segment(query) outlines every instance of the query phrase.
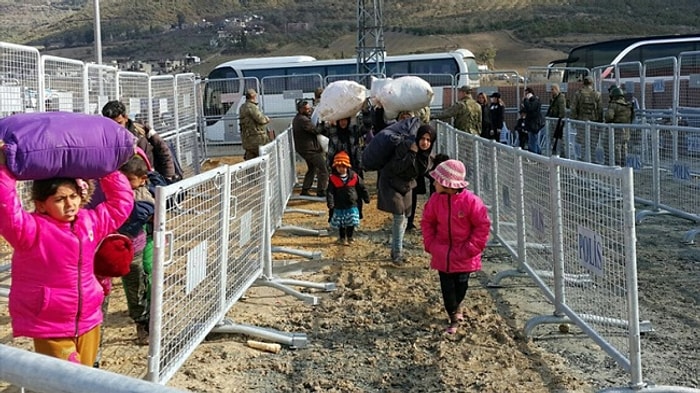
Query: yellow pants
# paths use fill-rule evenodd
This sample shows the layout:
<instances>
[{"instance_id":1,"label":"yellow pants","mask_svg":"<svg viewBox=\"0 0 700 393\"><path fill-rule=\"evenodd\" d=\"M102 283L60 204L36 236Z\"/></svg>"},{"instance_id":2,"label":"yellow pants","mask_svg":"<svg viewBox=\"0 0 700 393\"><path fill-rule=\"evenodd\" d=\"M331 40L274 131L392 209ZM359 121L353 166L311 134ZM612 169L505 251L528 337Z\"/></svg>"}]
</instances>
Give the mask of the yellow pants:
<instances>
[{"instance_id":1,"label":"yellow pants","mask_svg":"<svg viewBox=\"0 0 700 393\"><path fill-rule=\"evenodd\" d=\"M100 336L100 324L93 329L78 337L77 339L72 337L68 338L34 339L34 343L35 351L38 353L73 362L93 367L98 351Z\"/></svg>"}]
</instances>

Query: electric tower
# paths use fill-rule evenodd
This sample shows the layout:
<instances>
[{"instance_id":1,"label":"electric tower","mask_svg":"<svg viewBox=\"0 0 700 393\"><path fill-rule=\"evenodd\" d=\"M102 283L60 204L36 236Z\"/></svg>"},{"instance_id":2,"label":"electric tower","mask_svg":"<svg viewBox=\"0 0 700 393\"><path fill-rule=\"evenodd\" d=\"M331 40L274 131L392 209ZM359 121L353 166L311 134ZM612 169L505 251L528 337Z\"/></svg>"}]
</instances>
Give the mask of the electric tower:
<instances>
[{"instance_id":1,"label":"electric tower","mask_svg":"<svg viewBox=\"0 0 700 393\"><path fill-rule=\"evenodd\" d=\"M383 0L358 0L357 5L357 21L358 25L357 34L357 73L364 75L384 76L385 72L385 46L383 32ZM370 81L360 81L366 84Z\"/></svg>"}]
</instances>

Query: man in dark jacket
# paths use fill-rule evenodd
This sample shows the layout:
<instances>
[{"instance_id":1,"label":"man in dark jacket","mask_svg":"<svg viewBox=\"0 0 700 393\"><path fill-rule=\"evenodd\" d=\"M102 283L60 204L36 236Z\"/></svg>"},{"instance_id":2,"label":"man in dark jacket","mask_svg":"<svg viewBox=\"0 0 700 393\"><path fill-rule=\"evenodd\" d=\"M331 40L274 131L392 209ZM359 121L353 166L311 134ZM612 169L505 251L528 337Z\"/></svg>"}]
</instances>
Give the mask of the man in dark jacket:
<instances>
[{"instance_id":1,"label":"man in dark jacket","mask_svg":"<svg viewBox=\"0 0 700 393\"><path fill-rule=\"evenodd\" d=\"M544 125L544 120L541 111L541 103L538 97L534 93L533 89L528 86L525 90L525 97L521 108L525 110L525 125L528 132L528 150L537 154L541 154L541 150L539 144L539 131Z\"/></svg>"},{"instance_id":2,"label":"man in dark jacket","mask_svg":"<svg viewBox=\"0 0 700 393\"><path fill-rule=\"evenodd\" d=\"M325 154L318 140L319 129L312 123L311 118L312 108L308 101L304 100L297 103L297 114L292 122L292 131L296 150L306 162L307 166L307 170L302 185L301 195L310 195L310 190L313 184L314 179L317 175L317 196L325 197L329 178L329 171L326 163Z\"/></svg>"},{"instance_id":3,"label":"man in dark jacket","mask_svg":"<svg viewBox=\"0 0 700 393\"><path fill-rule=\"evenodd\" d=\"M106 103L102 110L102 114L118 123L135 135L137 139L137 146L145 152L155 170L159 173L170 183L180 180L180 175L177 174L171 151L167 143L153 130L146 126L132 121L128 116L125 105L121 101L114 100Z\"/></svg>"}]
</instances>

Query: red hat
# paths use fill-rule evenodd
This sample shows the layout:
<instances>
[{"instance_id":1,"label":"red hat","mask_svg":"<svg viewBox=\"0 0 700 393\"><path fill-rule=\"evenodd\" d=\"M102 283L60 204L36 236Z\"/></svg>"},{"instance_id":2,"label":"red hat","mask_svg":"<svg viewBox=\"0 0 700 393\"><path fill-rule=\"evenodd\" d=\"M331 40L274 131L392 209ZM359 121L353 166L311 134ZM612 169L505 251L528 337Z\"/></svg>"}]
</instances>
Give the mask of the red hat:
<instances>
[{"instance_id":1,"label":"red hat","mask_svg":"<svg viewBox=\"0 0 700 393\"><path fill-rule=\"evenodd\" d=\"M335 167L339 166L343 166L347 168L351 168L351 165L349 155L344 151L339 151L334 157L332 166Z\"/></svg>"},{"instance_id":2,"label":"red hat","mask_svg":"<svg viewBox=\"0 0 700 393\"><path fill-rule=\"evenodd\" d=\"M134 256L134 252L131 239L125 235L119 234L110 234L101 241L96 250L94 260L94 271L96 275L108 277L122 277L129 273L130 269L130 265Z\"/></svg>"}]
</instances>

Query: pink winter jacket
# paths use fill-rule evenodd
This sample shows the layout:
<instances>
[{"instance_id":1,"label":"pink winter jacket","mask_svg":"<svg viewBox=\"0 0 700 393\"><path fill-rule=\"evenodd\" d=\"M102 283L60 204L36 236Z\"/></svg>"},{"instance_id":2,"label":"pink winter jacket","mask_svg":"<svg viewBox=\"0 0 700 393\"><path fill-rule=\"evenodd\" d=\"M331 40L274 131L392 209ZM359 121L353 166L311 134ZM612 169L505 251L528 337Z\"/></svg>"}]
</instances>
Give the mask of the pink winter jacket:
<instances>
[{"instance_id":1,"label":"pink winter jacket","mask_svg":"<svg viewBox=\"0 0 700 393\"><path fill-rule=\"evenodd\" d=\"M464 272L473 272L481 270L481 254L487 243L491 224L486 207L480 198L466 189L457 194L434 193L429 199L425 206L421 221L421 226L425 251L431 254L431 268L447 273Z\"/></svg>"},{"instance_id":2,"label":"pink winter jacket","mask_svg":"<svg viewBox=\"0 0 700 393\"><path fill-rule=\"evenodd\" d=\"M0 233L14 249L11 268L11 282L9 307L14 337L23 336L36 338L77 337L99 325L103 318L101 306L104 296L102 287L94 275L94 252L100 240L108 234L115 231L128 217L134 204L133 193L125 176L119 172L114 172L99 180L106 199L94 209L81 209L74 222L59 222L44 214L27 212L21 206L16 190L16 180L4 165L0 166Z\"/></svg>"}]
</instances>

